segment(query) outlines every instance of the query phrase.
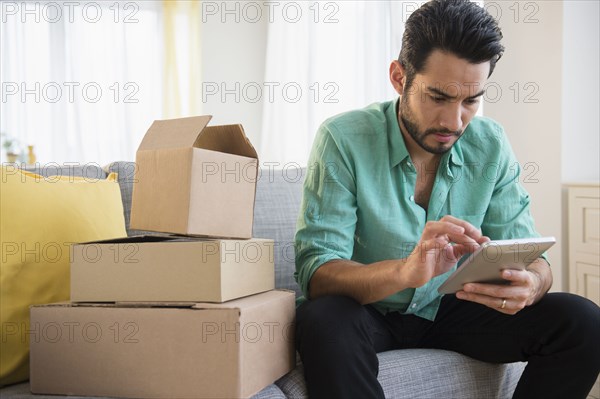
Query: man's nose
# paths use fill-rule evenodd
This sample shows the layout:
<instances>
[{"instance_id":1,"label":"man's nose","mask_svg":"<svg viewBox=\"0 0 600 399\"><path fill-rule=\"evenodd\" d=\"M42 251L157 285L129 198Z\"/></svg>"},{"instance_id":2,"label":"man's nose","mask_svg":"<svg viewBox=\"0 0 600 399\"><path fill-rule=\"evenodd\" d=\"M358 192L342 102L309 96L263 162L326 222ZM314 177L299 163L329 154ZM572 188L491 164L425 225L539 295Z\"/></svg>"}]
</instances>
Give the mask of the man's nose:
<instances>
[{"instance_id":1,"label":"man's nose","mask_svg":"<svg viewBox=\"0 0 600 399\"><path fill-rule=\"evenodd\" d=\"M447 106L441 114L440 125L445 128L453 132L461 131L463 127L462 118L462 109L460 101L455 101L447 104Z\"/></svg>"}]
</instances>

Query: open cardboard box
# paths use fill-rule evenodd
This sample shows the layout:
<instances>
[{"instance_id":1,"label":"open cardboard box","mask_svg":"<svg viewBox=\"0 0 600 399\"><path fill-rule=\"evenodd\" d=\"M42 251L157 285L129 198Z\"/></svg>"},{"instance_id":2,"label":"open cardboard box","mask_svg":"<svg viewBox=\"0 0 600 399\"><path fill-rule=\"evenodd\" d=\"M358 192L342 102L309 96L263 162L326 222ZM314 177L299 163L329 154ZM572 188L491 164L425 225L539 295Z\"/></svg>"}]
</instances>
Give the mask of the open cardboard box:
<instances>
[{"instance_id":1,"label":"open cardboard box","mask_svg":"<svg viewBox=\"0 0 600 399\"><path fill-rule=\"evenodd\" d=\"M290 371L295 365L294 337L295 295L291 291L274 290L221 304L199 303L184 307L167 307L164 303L157 307L143 307L133 304L71 304L67 303L33 306L31 310L30 339L30 371L31 389L33 393L141 398L249 398Z\"/></svg>"},{"instance_id":2,"label":"open cardboard box","mask_svg":"<svg viewBox=\"0 0 600 399\"><path fill-rule=\"evenodd\" d=\"M274 241L266 239L238 240L175 236L134 236L72 245L71 260L71 302L114 302L118 301L151 302L167 301L176 302L221 302L274 289Z\"/></svg>"},{"instance_id":3,"label":"open cardboard box","mask_svg":"<svg viewBox=\"0 0 600 399\"><path fill-rule=\"evenodd\" d=\"M257 153L246 136L241 125L207 126L212 116L199 116L178 119L155 121L144 136L136 154L136 171L133 189L130 225L133 229L146 230L179 234L219 237L250 238L252 233L253 215L258 165Z\"/></svg>"}]
</instances>

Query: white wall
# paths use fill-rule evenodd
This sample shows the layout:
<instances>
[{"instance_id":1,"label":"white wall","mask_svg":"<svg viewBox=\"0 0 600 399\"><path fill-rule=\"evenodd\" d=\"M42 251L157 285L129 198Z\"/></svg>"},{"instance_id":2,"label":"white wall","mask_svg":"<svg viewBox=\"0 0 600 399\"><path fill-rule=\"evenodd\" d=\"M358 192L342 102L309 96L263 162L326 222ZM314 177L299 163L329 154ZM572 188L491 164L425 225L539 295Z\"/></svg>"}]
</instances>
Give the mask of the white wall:
<instances>
[{"instance_id":1,"label":"white wall","mask_svg":"<svg viewBox=\"0 0 600 399\"><path fill-rule=\"evenodd\" d=\"M211 125L242 123L250 140L257 150L260 146L260 135L262 124L262 100L255 101L256 93L255 87L263 87L267 36L268 15L265 9L261 8L261 18L257 18L256 10L250 7L242 8L243 2L210 2L211 9L203 9L202 40L202 77L205 100L202 105L202 113L213 115ZM214 90L218 90L215 94L211 94Z\"/></svg>"},{"instance_id":2,"label":"white wall","mask_svg":"<svg viewBox=\"0 0 600 399\"><path fill-rule=\"evenodd\" d=\"M600 46L600 6L598 1L586 1L570 0L563 2L563 64L562 83L563 87L562 104L562 181L566 183L588 181L600 179L600 131L599 120L600 98L599 70ZM568 265L568 200L566 189L562 192L563 252L563 264ZM569 287L568 273L564 274L563 287Z\"/></svg>"},{"instance_id":3,"label":"white wall","mask_svg":"<svg viewBox=\"0 0 600 399\"><path fill-rule=\"evenodd\" d=\"M566 182L596 180L600 179L600 122L599 118L600 102L599 64L600 54L600 1L589 1L569 0L563 2L564 17L563 34L563 71L562 75L563 85L562 105L563 109L562 132L562 181Z\"/></svg>"},{"instance_id":4,"label":"white wall","mask_svg":"<svg viewBox=\"0 0 600 399\"><path fill-rule=\"evenodd\" d=\"M503 31L506 51L490 80L501 88L503 95L496 100L491 93L486 96L497 102L486 101L484 113L500 122L505 128L520 164L524 167L520 181L531 195L533 213L537 229L542 235L555 236L559 243L549 253L555 279L553 291L562 290L564 270L562 259L561 202L561 154L562 136L561 127L562 65L562 33L563 7L561 1L511 2L486 1L486 6L490 7L490 12L497 12L500 17L500 24Z\"/></svg>"}]
</instances>

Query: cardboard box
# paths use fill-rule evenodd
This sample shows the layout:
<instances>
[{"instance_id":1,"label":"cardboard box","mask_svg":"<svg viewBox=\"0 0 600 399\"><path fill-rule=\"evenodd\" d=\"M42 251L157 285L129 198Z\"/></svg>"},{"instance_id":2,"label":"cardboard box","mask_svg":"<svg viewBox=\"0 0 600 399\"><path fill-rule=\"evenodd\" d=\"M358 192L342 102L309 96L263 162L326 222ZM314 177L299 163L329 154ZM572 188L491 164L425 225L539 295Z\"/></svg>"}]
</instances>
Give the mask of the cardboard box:
<instances>
[{"instance_id":1,"label":"cardboard box","mask_svg":"<svg viewBox=\"0 0 600 399\"><path fill-rule=\"evenodd\" d=\"M293 292L276 290L220 304L199 303L187 308L157 307L122 307L94 305L54 304L31 307L30 348L30 370L31 392L41 394L108 396L136 398L246 398L255 394L291 370L295 367L295 354L293 338L295 309Z\"/></svg>"},{"instance_id":2,"label":"cardboard box","mask_svg":"<svg viewBox=\"0 0 600 399\"><path fill-rule=\"evenodd\" d=\"M135 236L73 245L71 256L71 302L117 302L122 301L149 302L221 302L274 289L274 241L265 239L235 240L172 236Z\"/></svg>"},{"instance_id":3,"label":"cardboard box","mask_svg":"<svg viewBox=\"0 0 600 399\"><path fill-rule=\"evenodd\" d=\"M252 233L253 215L258 165L257 153L245 135L241 125L233 125L206 127L212 116L199 116L189 118L155 121L148 130L139 147L136 156L136 171L133 190L130 226L134 229L189 235L241 238L250 238Z\"/></svg>"}]
</instances>

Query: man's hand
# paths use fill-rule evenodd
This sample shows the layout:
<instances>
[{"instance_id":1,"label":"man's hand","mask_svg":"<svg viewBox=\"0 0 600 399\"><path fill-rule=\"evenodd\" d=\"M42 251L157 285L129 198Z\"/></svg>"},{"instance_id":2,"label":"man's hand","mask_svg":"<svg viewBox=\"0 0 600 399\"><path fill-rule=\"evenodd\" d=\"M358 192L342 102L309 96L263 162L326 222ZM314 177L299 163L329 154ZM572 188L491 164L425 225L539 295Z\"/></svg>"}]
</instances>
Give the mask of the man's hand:
<instances>
[{"instance_id":1,"label":"man's hand","mask_svg":"<svg viewBox=\"0 0 600 399\"><path fill-rule=\"evenodd\" d=\"M474 302L487 306L505 314L514 315L527 306L529 306L539 301L549 289L552 283L552 276L549 265L544 259L540 258L534 262L525 270L506 269L501 272L501 277L511 283L508 285L500 285L480 283L468 283L463 286L463 290L456 293L457 298Z\"/></svg>"},{"instance_id":2,"label":"man's hand","mask_svg":"<svg viewBox=\"0 0 600 399\"><path fill-rule=\"evenodd\" d=\"M463 255L471 253L483 243L489 241L488 237L483 236L480 231L469 223L451 216L445 216L438 221L427 222L419 243L411 254L399 268L398 279L408 287L417 288L429 282L432 278L447 272L454 266Z\"/></svg>"},{"instance_id":3,"label":"man's hand","mask_svg":"<svg viewBox=\"0 0 600 399\"><path fill-rule=\"evenodd\" d=\"M409 257L399 260L394 259L381 261L365 265L353 261L338 259L327 262L317 269L311 279L309 289L311 299L326 295L345 295L353 298L362 305L378 301L407 288L416 288L424 285L434 277L449 271L463 255L473 252L482 243L488 241L488 237L483 236L479 230L467 222L450 216L445 216L441 220L428 222L422 234L419 242Z\"/></svg>"}]
</instances>

